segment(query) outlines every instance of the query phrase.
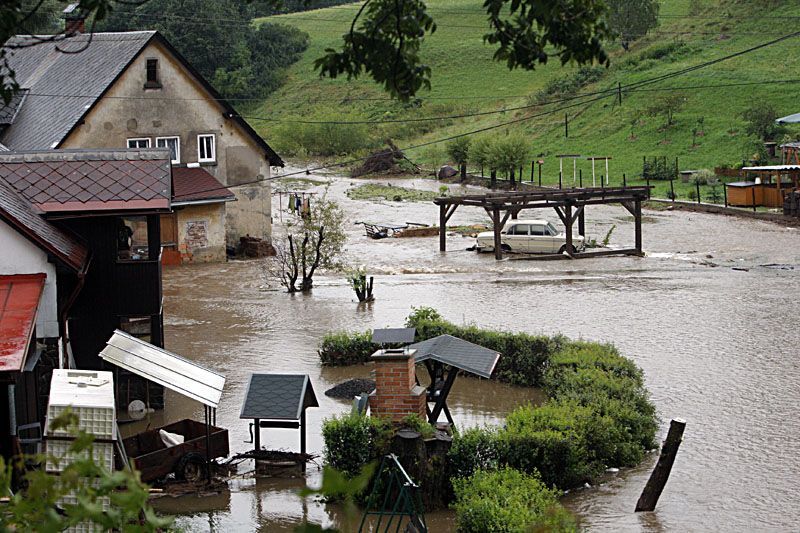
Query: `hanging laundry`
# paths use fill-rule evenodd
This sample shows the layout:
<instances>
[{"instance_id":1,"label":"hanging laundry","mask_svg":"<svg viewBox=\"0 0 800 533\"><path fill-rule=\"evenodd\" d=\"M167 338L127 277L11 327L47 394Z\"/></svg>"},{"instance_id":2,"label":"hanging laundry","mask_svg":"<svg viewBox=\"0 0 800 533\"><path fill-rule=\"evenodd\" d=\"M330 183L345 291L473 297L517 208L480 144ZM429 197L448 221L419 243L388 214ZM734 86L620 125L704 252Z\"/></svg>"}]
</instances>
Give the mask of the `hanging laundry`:
<instances>
[{"instance_id":1,"label":"hanging laundry","mask_svg":"<svg viewBox=\"0 0 800 533\"><path fill-rule=\"evenodd\" d=\"M298 214L301 214L302 202L301 198L299 195L295 195L295 209Z\"/></svg>"},{"instance_id":2,"label":"hanging laundry","mask_svg":"<svg viewBox=\"0 0 800 533\"><path fill-rule=\"evenodd\" d=\"M304 198L302 201L302 217L305 218L309 218L311 214L310 205L310 198Z\"/></svg>"},{"instance_id":3,"label":"hanging laundry","mask_svg":"<svg viewBox=\"0 0 800 533\"><path fill-rule=\"evenodd\" d=\"M295 209L295 200L294 195L290 194L288 196L288 208L291 213L294 213Z\"/></svg>"}]
</instances>

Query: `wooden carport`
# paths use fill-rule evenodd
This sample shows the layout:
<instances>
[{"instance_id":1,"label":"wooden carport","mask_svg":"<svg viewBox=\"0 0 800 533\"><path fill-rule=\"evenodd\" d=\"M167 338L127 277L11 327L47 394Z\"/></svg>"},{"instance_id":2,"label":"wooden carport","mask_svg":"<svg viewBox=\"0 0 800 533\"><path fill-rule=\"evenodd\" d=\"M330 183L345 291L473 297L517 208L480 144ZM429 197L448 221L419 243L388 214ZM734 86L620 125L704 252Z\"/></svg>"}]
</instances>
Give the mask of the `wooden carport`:
<instances>
[{"instance_id":1,"label":"wooden carport","mask_svg":"<svg viewBox=\"0 0 800 533\"><path fill-rule=\"evenodd\" d=\"M495 259L502 259L501 232L509 217L515 220L521 211L529 209L553 208L565 226L567 253L571 257L585 257L601 255L609 255L609 251L577 253L573 243L573 225L577 219L578 225L578 234L585 237L585 207L589 205L620 204L633 215L635 224L635 248L610 251L614 254L642 255L641 203L649 198L650 186L610 187L542 190L480 194L437 198L432 201L439 206L439 237L440 251L446 251L446 224L459 206L471 206L484 208L493 221Z\"/></svg>"}]
</instances>

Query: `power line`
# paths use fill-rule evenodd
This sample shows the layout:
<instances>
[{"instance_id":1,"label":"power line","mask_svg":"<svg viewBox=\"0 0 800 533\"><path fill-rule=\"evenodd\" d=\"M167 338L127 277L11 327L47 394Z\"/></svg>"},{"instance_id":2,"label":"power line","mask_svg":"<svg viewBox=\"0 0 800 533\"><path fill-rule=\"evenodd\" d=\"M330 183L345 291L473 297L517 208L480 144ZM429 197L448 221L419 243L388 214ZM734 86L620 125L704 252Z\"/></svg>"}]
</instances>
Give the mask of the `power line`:
<instances>
[{"instance_id":1,"label":"power line","mask_svg":"<svg viewBox=\"0 0 800 533\"><path fill-rule=\"evenodd\" d=\"M592 103L616 95L612 89L608 94L600 95L586 101L578 102L526 117L519 118L455 135L401 148L401 151L409 151L460 138L477 134L560 112L573 107L582 106L587 106ZM737 52L656 77L629 84L622 87L628 90L645 86L691 72L765 48L786 40L800 36L800 30ZM271 177L266 180L254 180L230 186L235 187L255 184L265 181L269 181L309 173L309 172L335 168L366 160L369 156L365 156L335 163L328 164ZM222 189L216 187L199 192L209 192Z\"/></svg>"}]
</instances>

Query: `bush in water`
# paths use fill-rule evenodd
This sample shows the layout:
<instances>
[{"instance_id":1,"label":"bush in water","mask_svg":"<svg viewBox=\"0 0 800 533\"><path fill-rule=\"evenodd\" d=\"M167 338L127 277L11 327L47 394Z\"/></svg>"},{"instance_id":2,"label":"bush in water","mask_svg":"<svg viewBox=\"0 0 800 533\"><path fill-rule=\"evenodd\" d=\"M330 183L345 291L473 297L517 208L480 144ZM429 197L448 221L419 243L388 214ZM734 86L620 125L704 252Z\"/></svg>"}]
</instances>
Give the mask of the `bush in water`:
<instances>
[{"instance_id":1,"label":"bush in water","mask_svg":"<svg viewBox=\"0 0 800 533\"><path fill-rule=\"evenodd\" d=\"M391 432L391 426L381 418L368 416L361 414L354 413L339 417L335 417L325 420L323 424L322 433L325 445L325 456L326 464L350 478L357 476L367 464L378 458L385 452Z\"/></svg>"},{"instance_id":2,"label":"bush in water","mask_svg":"<svg viewBox=\"0 0 800 533\"><path fill-rule=\"evenodd\" d=\"M366 362L378 347L371 342L371 332L350 332L341 331L328 333L324 336L318 351L322 365L339 366L349 365Z\"/></svg>"},{"instance_id":3,"label":"bush in water","mask_svg":"<svg viewBox=\"0 0 800 533\"><path fill-rule=\"evenodd\" d=\"M468 478L457 479L454 483L457 530L462 533L481 532L518 532L543 530L556 532L577 531L577 525L573 516L558 504L559 491L548 489L536 474L525 474L510 468L506 468L494 471L479 470Z\"/></svg>"}]
</instances>

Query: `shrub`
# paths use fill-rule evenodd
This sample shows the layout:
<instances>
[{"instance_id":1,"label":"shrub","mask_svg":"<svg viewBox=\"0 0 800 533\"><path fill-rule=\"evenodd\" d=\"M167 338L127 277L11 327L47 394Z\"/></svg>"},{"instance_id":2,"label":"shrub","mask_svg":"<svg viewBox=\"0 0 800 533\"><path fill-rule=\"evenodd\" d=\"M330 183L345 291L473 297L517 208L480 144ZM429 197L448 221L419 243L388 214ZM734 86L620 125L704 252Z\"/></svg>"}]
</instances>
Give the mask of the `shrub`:
<instances>
[{"instance_id":1,"label":"shrub","mask_svg":"<svg viewBox=\"0 0 800 533\"><path fill-rule=\"evenodd\" d=\"M358 475L367 464L381 456L386 450L391 432L390 424L380 418L354 413L339 417L335 417L328 419L323 422L322 434L324 439L326 464L345 475L352 478Z\"/></svg>"},{"instance_id":2,"label":"shrub","mask_svg":"<svg viewBox=\"0 0 800 533\"><path fill-rule=\"evenodd\" d=\"M371 342L371 331L361 332L351 332L339 331L325 334L318 350L318 354L323 365L337 366L348 365L366 362L378 347Z\"/></svg>"},{"instance_id":3,"label":"shrub","mask_svg":"<svg viewBox=\"0 0 800 533\"><path fill-rule=\"evenodd\" d=\"M545 526L551 531L577 531L577 526L573 517L558 504L558 491L548 489L536 474L525 474L509 468L496 471L478 471L470 477L454 481L456 500L454 506L458 531L467 533L472 532L522 532Z\"/></svg>"},{"instance_id":4,"label":"shrub","mask_svg":"<svg viewBox=\"0 0 800 533\"><path fill-rule=\"evenodd\" d=\"M421 434L423 439L427 439L433 437L435 433L434 427L425 419L424 419L417 414L409 414L400 421L400 426L413 430Z\"/></svg>"},{"instance_id":5,"label":"shrub","mask_svg":"<svg viewBox=\"0 0 800 533\"><path fill-rule=\"evenodd\" d=\"M446 144L447 153L453 162L459 165L466 164L469 159L470 142L471 142L470 138L466 136L462 136L454 139Z\"/></svg>"},{"instance_id":6,"label":"shrub","mask_svg":"<svg viewBox=\"0 0 800 533\"><path fill-rule=\"evenodd\" d=\"M570 74L550 80L545 87L534 95L532 103L543 104L557 97L564 97L572 95L576 93L582 88L601 79L607 70L603 67L599 66L584 66Z\"/></svg>"},{"instance_id":7,"label":"shrub","mask_svg":"<svg viewBox=\"0 0 800 533\"><path fill-rule=\"evenodd\" d=\"M470 428L454 436L451 447L448 453L448 460L451 477L462 478L471 477L477 470L494 470L500 466L500 456L498 432L496 428L487 427L485 428Z\"/></svg>"}]
</instances>

